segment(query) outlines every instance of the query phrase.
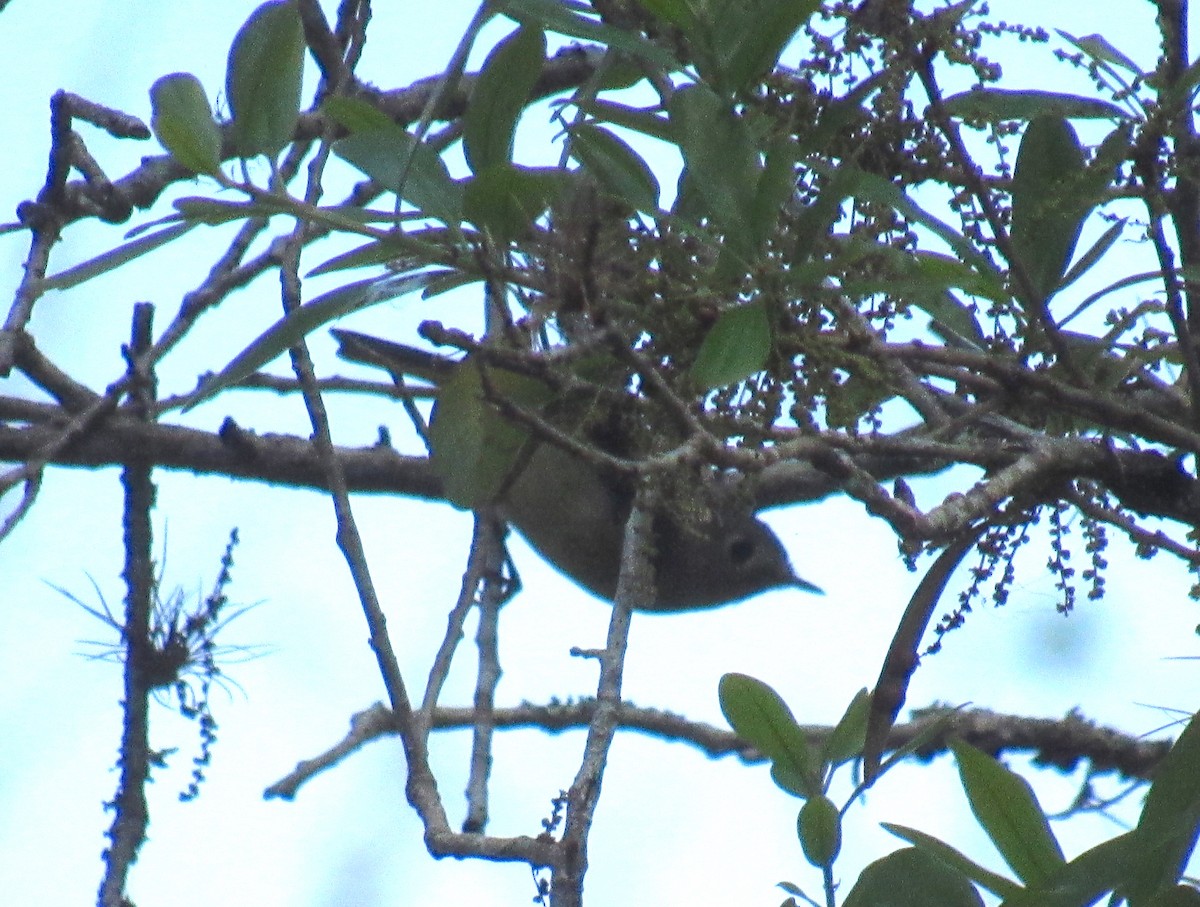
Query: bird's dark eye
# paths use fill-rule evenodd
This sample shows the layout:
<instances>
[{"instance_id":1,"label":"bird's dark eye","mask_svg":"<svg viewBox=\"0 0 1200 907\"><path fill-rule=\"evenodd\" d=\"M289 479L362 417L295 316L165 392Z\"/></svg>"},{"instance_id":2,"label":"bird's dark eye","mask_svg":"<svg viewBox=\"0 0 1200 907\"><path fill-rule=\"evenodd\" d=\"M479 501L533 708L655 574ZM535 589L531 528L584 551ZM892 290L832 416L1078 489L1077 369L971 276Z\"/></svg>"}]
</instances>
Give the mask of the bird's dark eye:
<instances>
[{"instance_id":1,"label":"bird's dark eye","mask_svg":"<svg viewBox=\"0 0 1200 907\"><path fill-rule=\"evenodd\" d=\"M755 552L755 543L752 539L745 536L741 536L731 539L728 550L729 556L733 564L738 565L742 565L751 559Z\"/></svg>"}]
</instances>

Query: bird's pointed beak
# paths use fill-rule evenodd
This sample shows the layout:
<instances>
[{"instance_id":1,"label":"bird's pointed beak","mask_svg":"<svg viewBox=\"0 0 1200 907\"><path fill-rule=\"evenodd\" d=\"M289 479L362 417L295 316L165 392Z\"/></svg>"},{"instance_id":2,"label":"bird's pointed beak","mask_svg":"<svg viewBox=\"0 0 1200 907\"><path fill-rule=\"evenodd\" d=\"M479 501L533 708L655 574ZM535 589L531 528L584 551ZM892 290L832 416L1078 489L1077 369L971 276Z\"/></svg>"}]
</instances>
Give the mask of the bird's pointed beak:
<instances>
[{"instance_id":1,"label":"bird's pointed beak","mask_svg":"<svg viewBox=\"0 0 1200 907\"><path fill-rule=\"evenodd\" d=\"M818 595L826 594L822 588L797 576L793 576L793 581L791 585L795 588Z\"/></svg>"}]
</instances>

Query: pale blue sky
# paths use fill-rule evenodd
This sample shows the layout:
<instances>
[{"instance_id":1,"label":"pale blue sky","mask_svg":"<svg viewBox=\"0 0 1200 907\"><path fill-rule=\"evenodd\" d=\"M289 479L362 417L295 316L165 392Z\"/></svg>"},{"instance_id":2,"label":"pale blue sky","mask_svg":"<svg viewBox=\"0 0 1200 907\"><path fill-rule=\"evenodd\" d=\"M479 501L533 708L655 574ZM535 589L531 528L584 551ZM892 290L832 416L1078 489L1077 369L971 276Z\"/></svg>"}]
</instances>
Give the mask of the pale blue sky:
<instances>
[{"instance_id":1,"label":"pale blue sky","mask_svg":"<svg viewBox=\"0 0 1200 907\"><path fill-rule=\"evenodd\" d=\"M534 892L524 867L429 859L404 795L400 749L394 741L377 742L304 788L295 803L263 802L261 790L344 735L350 715L384 696L345 567L334 551L331 506L319 495L161 473L159 540L167 523L167 585L208 591L229 527L241 528L232 591L235 601L263 603L230 629L230 642L269 644L272 654L229 669L247 694L215 695L220 737L200 800L177 803L196 744L195 728L158 707L151 727L155 746L180 748L150 791L152 825L129 891L142 907L223 904L281 905L528 903ZM6 603L0 646L0 824L9 831L0 853L0 880L11 903L88 904L98 883L119 729L120 671L79 657L77 640L103 637L103 628L43 583L62 585L91 601L90 574L113 607L120 603L119 476L58 470L48 476L37 509L0 549L0 583ZM824 599L783 592L713 613L635 620L626 684L629 699L720 724L715 682L727 670L756 674L777 687L804 722L831 722L858 688L872 683L896 619L917 580L900 565L891 536L856 505L835 502L770 514L799 571L828 590ZM1196 707L1195 662L1163 662L1163 656L1196 654L1197 608L1184 600L1188 578L1163 555L1147 565L1114 546L1109 598L1065 621L1054 613L1053 581L1033 556L1007 609L977 614L917 676L909 702L952 701L1052 717L1078 705L1089 716L1139 732L1154 729L1161 717L1145 705ZM628 735L617 741L593 840L588 903L778 904L780 879L818 887L793 838L796 802L775 791L764 770L705 760L688 750ZM254 2L181 3L14 0L0 16L0 31L12 74L4 106L9 138L0 205L6 213L37 191L46 165L49 95L62 87L149 119L148 88L158 76L181 69L199 74L211 98L221 89L227 44ZM434 505L365 497L355 502L403 666L423 676L462 573L469 519ZM65 352L95 388L118 377L131 303L154 300L164 325L184 292L200 281L223 234L213 230L69 293L42 300L32 329L49 352ZM568 656L569 647L602 645L608 611L515 546L526 589L505 613L502 703L589 695L595 667ZM990 851L964 824L962 802L942 760L885 782L851 818L845 877L894 845L876 824L888 819L941 834L998 869ZM499 734L494 775L494 832L536 834L555 794L570 783L582 737ZM380 86L400 85L443 67L473 6L446 4L379 4L362 73ZM1099 31L1140 61L1151 59L1149 3L993 3L992 8L1080 34ZM194 350L248 339L277 316L274 283L260 279L196 335ZM213 427L230 411L256 427L307 433L299 405L246 395L199 409L194 421ZM436 739L435 756L452 821L460 821L468 739L462 734ZM382 306L358 324L401 335L425 317L460 317L473 299L433 311L402 301ZM54 256L58 270L117 242L122 229L89 223L71 228ZM346 406L337 426L345 443L369 444L382 421L402 435L403 414ZM87 133L94 155L117 176L158 146L111 140ZM1059 78L1046 56L1023 55L1009 71L1025 88ZM26 248L23 236L0 237L5 292L12 292ZM163 370L164 392L185 390L209 357ZM470 702L470 664L463 664L446 690L445 703ZM1080 821L1062 832L1077 845L1111 826ZM1073 792L1072 781L1050 782L1047 804L1062 808Z\"/></svg>"}]
</instances>

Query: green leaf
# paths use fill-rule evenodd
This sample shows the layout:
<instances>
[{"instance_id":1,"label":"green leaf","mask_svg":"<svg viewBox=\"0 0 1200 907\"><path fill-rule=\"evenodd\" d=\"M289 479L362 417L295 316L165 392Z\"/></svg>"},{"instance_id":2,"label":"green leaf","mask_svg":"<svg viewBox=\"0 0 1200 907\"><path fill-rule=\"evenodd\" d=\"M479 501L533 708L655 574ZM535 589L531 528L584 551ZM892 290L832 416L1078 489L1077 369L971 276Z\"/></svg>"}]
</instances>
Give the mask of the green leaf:
<instances>
[{"instance_id":1,"label":"green leaf","mask_svg":"<svg viewBox=\"0 0 1200 907\"><path fill-rule=\"evenodd\" d=\"M196 390L186 398L183 407L184 413L228 388L237 384L295 345L318 328L336 319L378 303L421 289L445 273L424 271L397 276L370 278L340 287L300 306L275 323L243 350L220 373L207 377Z\"/></svg>"},{"instance_id":2,"label":"green leaf","mask_svg":"<svg viewBox=\"0 0 1200 907\"><path fill-rule=\"evenodd\" d=\"M1084 168L1083 149L1074 130L1066 120L1051 115L1034 119L1027 127L1019 148L1012 185L1012 243L1038 297L1025 300L1030 304L1040 304L1056 291L1072 258L1086 214L1074 193Z\"/></svg>"},{"instance_id":3,"label":"green leaf","mask_svg":"<svg viewBox=\"0 0 1200 907\"><path fill-rule=\"evenodd\" d=\"M1106 893L1116 890L1138 865L1142 855L1135 834L1130 832L1104 842L1090 849L1062 866L1045 880L1005 896L1004 907L1091 907Z\"/></svg>"},{"instance_id":4,"label":"green leaf","mask_svg":"<svg viewBox=\"0 0 1200 907\"><path fill-rule=\"evenodd\" d=\"M690 30L696 20L696 14L691 4L684 0L639 0L639 4L656 17L666 22L686 30Z\"/></svg>"},{"instance_id":5,"label":"green leaf","mask_svg":"<svg viewBox=\"0 0 1200 907\"><path fill-rule=\"evenodd\" d=\"M89 260L45 278L43 286L48 289L64 290L82 284L87 280L114 269L178 238L193 228L195 223L174 224L156 233L143 236L119 246Z\"/></svg>"},{"instance_id":6,"label":"green leaf","mask_svg":"<svg viewBox=\"0 0 1200 907\"><path fill-rule=\"evenodd\" d=\"M765 309L761 303L748 303L725 310L704 338L691 369L691 377L695 385L704 391L739 382L762 370L765 366L771 349L771 331Z\"/></svg>"},{"instance_id":7,"label":"green leaf","mask_svg":"<svg viewBox=\"0 0 1200 907\"><path fill-rule=\"evenodd\" d=\"M485 278L479 274L453 270L432 272L438 275L422 290L421 299L428 300L457 288L483 282Z\"/></svg>"},{"instance_id":8,"label":"green leaf","mask_svg":"<svg viewBox=\"0 0 1200 907\"><path fill-rule=\"evenodd\" d=\"M865 868L843 903L843 907L944 907L983 907L983 901L976 890L962 873L933 856L917 848L904 848L874 862Z\"/></svg>"},{"instance_id":9,"label":"green leaf","mask_svg":"<svg viewBox=\"0 0 1200 907\"><path fill-rule=\"evenodd\" d=\"M722 677L719 684L719 697L722 713L737 735L758 749L782 770L784 779L794 786L783 788L799 796L813 796L820 793L820 780L807 739L785 702L770 686L744 674L730 673Z\"/></svg>"},{"instance_id":10,"label":"green leaf","mask_svg":"<svg viewBox=\"0 0 1200 907\"><path fill-rule=\"evenodd\" d=\"M1193 887L1181 884L1160 892L1151 899L1146 907L1200 907L1200 891Z\"/></svg>"},{"instance_id":11,"label":"green leaf","mask_svg":"<svg viewBox=\"0 0 1200 907\"><path fill-rule=\"evenodd\" d=\"M1054 29L1060 36L1072 44L1096 62L1125 69L1132 74L1144 77L1146 75L1137 64L1119 50L1100 34L1093 34L1077 38L1060 29Z\"/></svg>"},{"instance_id":12,"label":"green leaf","mask_svg":"<svg viewBox=\"0 0 1200 907\"><path fill-rule=\"evenodd\" d=\"M715 43L714 50L720 61L721 81L726 91L736 93L748 90L776 65L780 55L803 23L813 15L820 5L819 0L756 0L748 3L728 3L716 6L723 11L710 32Z\"/></svg>"},{"instance_id":13,"label":"green leaf","mask_svg":"<svg viewBox=\"0 0 1200 907\"><path fill-rule=\"evenodd\" d=\"M675 92L670 101L668 111L678 139L687 177L703 199L705 213L723 228L730 245L748 261L757 255L757 245L751 225L754 221L752 207L757 194L761 172L760 155L744 119L735 115L725 102L704 85L692 85Z\"/></svg>"},{"instance_id":14,"label":"green leaf","mask_svg":"<svg viewBox=\"0 0 1200 907\"><path fill-rule=\"evenodd\" d=\"M545 63L546 41L544 33L538 28L520 27L498 43L489 54L479 74L465 115L463 127L463 148L468 165L476 175L491 167L511 162L516 126Z\"/></svg>"},{"instance_id":15,"label":"green leaf","mask_svg":"<svg viewBox=\"0 0 1200 907\"><path fill-rule=\"evenodd\" d=\"M157 80L150 89L152 110L151 127L160 143L181 165L197 173L216 174L220 169L222 137L220 128L214 120L211 107L200 81L191 73L173 73Z\"/></svg>"},{"instance_id":16,"label":"green leaf","mask_svg":"<svg viewBox=\"0 0 1200 907\"><path fill-rule=\"evenodd\" d=\"M441 382L431 418L430 433L433 469L443 481L447 499L458 508L471 509L490 503L512 477L513 470L520 467L518 459L529 437L525 431L503 417L487 399L480 369L465 365L455 370L450 378ZM533 408L541 405L550 395L546 386L526 376L496 370L488 371L488 386L496 393L520 405Z\"/></svg>"},{"instance_id":17,"label":"green leaf","mask_svg":"<svg viewBox=\"0 0 1200 907\"><path fill-rule=\"evenodd\" d=\"M1060 284L1060 289L1068 287L1079 279L1097 263L1111 248L1121 236L1128 218L1122 218L1110 226L1100 238L1075 262L1064 276Z\"/></svg>"},{"instance_id":18,"label":"green leaf","mask_svg":"<svg viewBox=\"0 0 1200 907\"><path fill-rule=\"evenodd\" d=\"M1022 881L1031 884L1044 880L1065 863L1062 852L1050 829L1048 821L1027 781L984 753L958 740L950 740L950 746L956 758L961 780L972 810L979 822L1008 864Z\"/></svg>"},{"instance_id":19,"label":"green leaf","mask_svg":"<svg viewBox=\"0 0 1200 907\"><path fill-rule=\"evenodd\" d=\"M611 193L639 211L654 213L658 212L659 183L647 164L631 147L607 129L591 125L582 125L571 130L571 152L590 173Z\"/></svg>"},{"instance_id":20,"label":"green leaf","mask_svg":"<svg viewBox=\"0 0 1200 907\"><path fill-rule=\"evenodd\" d=\"M877 293L908 299L932 317L939 327L948 329L977 345L983 344L983 334L972 310L950 293L950 288L959 288L974 296L990 299L1002 304L1010 298L1001 285L996 283L991 272L983 274L955 258L931 252L904 253L881 244L868 244L862 252L884 260L890 266L888 275L863 279L851 278L842 285L848 295L869 295Z\"/></svg>"},{"instance_id":21,"label":"green leaf","mask_svg":"<svg viewBox=\"0 0 1200 907\"><path fill-rule=\"evenodd\" d=\"M327 97L322 101L321 108L322 113L352 133L369 131L395 125L394 121L373 104L361 98L334 95Z\"/></svg>"},{"instance_id":22,"label":"green leaf","mask_svg":"<svg viewBox=\"0 0 1200 907\"><path fill-rule=\"evenodd\" d=\"M285 215L328 226L334 230L353 233L365 233L363 223L380 218L393 219L390 213L367 211L354 206L341 206L330 208L315 207L286 195L262 193L249 202L227 202L209 198L191 197L175 200L174 206L184 218L193 223L216 225L252 217L268 218L278 215Z\"/></svg>"},{"instance_id":23,"label":"green leaf","mask_svg":"<svg viewBox=\"0 0 1200 907\"><path fill-rule=\"evenodd\" d=\"M323 262L306 273L305 277L313 277L344 270L381 265L395 260L406 254L409 250L401 245L390 240L373 240L352 250L338 255Z\"/></svg>"},{"instance_id":24,"label":"green leaf","mask_svg":"<svg viewBox=\"0 0 1200 907\"><path fill-rule=\"evenodd\" d=\"M1066 324L1103 297L1141 283L1153 280L1161 280L1165 277L1163 271L1151 271L1138 273L1121 278L1085 298L1073 311L1059 322L1060 327ZM1179 276L1185 280L1200 282L1200 268L1186 267L1179 270Z\"/></svg>"},{"instance_id":25,"label":"green leaf","mask_svg":"<svg viewBox=\"0 0 1200 907\"><path fill-rule=\"evenodd\" d=\"M226 79L226 95L233 116L232 129L234 147L239 157L248 158L263 154L273 159L293 138L300 108L305 42L296 0L276 0L258 6L235 36L229 55Z\"/></svg>"},{"instance_id":26,"label":"green leaf","mask_svg":"<svg viewBox=\"0 0 1200 907\"><path fill-rule=\"evenodd\" d=\"M859 756L864 745L870 706L870 695L867 689L863 688L853 698L839 721L825 741L822 750L822 760L834 767Z\"/></svg>"},{"instance_id":27,"label":"green leaf","mask_svg":"<svg viewBox=\"0 0 1200 907\"><path fill-rule=\"evenodd\" d=\"M187 197L176 200L173 205L182 217L194 225L216 226L234 221L252 217L268 217L284 213L276 207L250 202L232 202L200 197Z\"/></svg>"},{"instance_id":28,"label":"green leaf","mask_svg":"<svg viewBox=\"0 0 1200 907\"><path fill-rule=\"evenodd\" d=\"M1004 898L1015 896L1025 890L1017 883L1003 876L997 874L976 863L956 848L922 831L901 825L883 822L882 826L888 831L959 871L968 879L992 893Z\"/></svg>"},{"instance_id":29,"label":"green leaf","mask_svg":"<svg viewBox=\"0 0 1200 907\"><path fill-rule=\"evenodd\" d=\"M847 180L852 179L851 195L892 206L909 220L924 226L949 245L962 261L970 265L981 278L1000 287L1004 285L1004 279L987 257L976 250L973 244L951 226L928 212L907 197L899 187L879 175L843 166Z\"/></svg>"},{"instance_id":30,"label":"green leaf","mask_svg":"<svg viewBox=\"0 0 1200 907\"><path fill-rule=\"evenodd\" d=\"M877 777L881 776L906 760L911 755L927 750L932 743L945 737L949 732L956 714L966 706L960 705L952 708L947 708L941 714L924 724L915 735L891 753L881 766Z\"/></svg>"},{"instance_id":31,"label":"green leaf","mask_svg":"<svg viewBox=\"0 0 1200 907\"><path fill-rule=\"evenodd\" d=\"M390 122L385 125L354 133L334 143L333 152L365 173L378 183L410 203L423 213L448 225L457 226L462 220L462 187L450 177L446 164L436 151L426 144L416 142L415 137L400 127Z\"/></svg>"},{"instance_id":32,"label":"green leaf","mask_svg":"<svg viewBox=\"0 0 1200 907\"><path fill-rule=\"evenodd\" d=\"M841 816L835 804L822 793L808 799L800 809L797 822L799 840L806 859L813 865L819 867L831 866L840 852L842 837Z\"/></svg>"},{"instance_id":33,"label":"green leaf","mask_svg":"<svg viewBox=\"0 0 1200 907\"><path fill-rule=\"evenodd\" d=\"M923 297L916 305L933 318L933 329L943 336L948 332L976 349L984 349L986 344L984 336L973 311L947 290L937 297L931 295Z\"/></svg>"},{"instance_id":34,"label":"green leaf","mask_svg":"<svg viewBox=\"0 0 1200 907\"><path fill-rule=\"evenodd\" d=\"M654 138L672 145L676 144L676 130L669 120L660 114L657 108L649 109L637 108L605 100L593 99L579 99L579 108L599 120Z\"/></svg>"},{"instance_id":35,"label":"green leaf","mask_svg":"<svg viewBox=\"0 0 1200 907\"><path fill-rule=\"evenodd\" d=\"M502 163L481 172L466 182L463 204L465 218L482 230L489 232L498 245L504 245L511 239L526 233L536 219L542 215L560 194L570 178L570 174L557 168L525 168Z\"/></svg>"},{"instance_id":36,"label":"green leaf","mask_svg":"<svg viewBox=\"0 0 1200 907\"><path fill-rule=\"evenodd\" d=\"M527 26L536 26L549 31L600 44L625 52L650 63L667 73L682 69L682 64L663 48L630 31L619 29L599 21L579 15L572 6L557 0L496 0L492 4L494 9Z\"/></svg>"},{"instance_id":37,"label":"green leaf","mask_svg":"<svg viewBox=\"0 0 1200 907\"><path fill-rule=\"evenodd\" d=\"M1140 861L1128 884L1120 891L1134 904L1145 901L1158 891L1173 885L1178 881L1196 843L1200 818L1200 712L1192 718L1157 770L1149 791L1135 833L1142 852Z\"/></svg>"},{"instance_id":38,"label":"green leaf","mask_svg":"<svg viewBox=\"0 0 1200 907\"><path fill-rule=\"evenodd\" d=\"M995 122L1018 120L1032 120L1040 116L1051 116L1076 119L1107 119L1128 120L1131 114L1114 104L1099 99L1039 90L1018 90L985 88L971 90L951 96L943 101L943 109L952 116L974 121Z\"/></svg>"},{"instance_id":39,"label":"green leaf","mask_svg":"<svg viewBox=\"0 0 1200 907\"><path fill-rule=\"evenodd\" d=\"M788 206L796 192L796 176L795 165L799 157L799 147L793 138L781 136L773 139L767 151L749 213L751 218L749 224L755 246L761 249L777 230L781 212Z\"/></svg>"}]
</instances>

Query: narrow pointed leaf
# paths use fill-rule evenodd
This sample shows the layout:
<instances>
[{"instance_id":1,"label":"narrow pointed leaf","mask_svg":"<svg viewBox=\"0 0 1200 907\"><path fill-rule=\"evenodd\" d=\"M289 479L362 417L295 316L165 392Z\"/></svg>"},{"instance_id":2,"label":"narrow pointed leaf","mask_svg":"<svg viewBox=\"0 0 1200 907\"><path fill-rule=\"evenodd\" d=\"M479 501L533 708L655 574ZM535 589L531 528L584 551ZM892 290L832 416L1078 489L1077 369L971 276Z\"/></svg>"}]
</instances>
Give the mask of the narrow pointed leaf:
<instances>
[{"instance_id":1,"label":"narrow pointed leaf","mask_svg":"<svg viewBox=\"0 0 1200 907\"><path fill-rule=\"evenodd\" d=\"M571 131L571 151L589 172L611 193L637 210L650 213L657 212L660 186L649 166L630 146L607 129L585 124Z\"/></svg>"},{"instance_id":2,"label":"narrow pointed leaf","mask_svg":"<svg viewBox=\"0 0 1200 907\"><path fill-rule=\"evenodd\" d=\"M1132 879L1121 891L1134 903L1147 899L1157 891L1176 884L1196 844L1200 820L1200 712L1193 717L1158 768L1149 791L1135 832L1143 849L1142 858Z\"/></svg>"},{"instance_id":3,"label":"narrow pointed leaf","mask_svg":"<svg viewBox=\"0 0 1200 907\"><path fill-rule=\"evenodd\" d=\"M767 151L750 211L750 227L755 245L760 248L777 232L781 211L788 207L796 191L796 178L795 165L799 157L799 146L793 139L781 137L772 141Z\"/></svg>"},{"instance_id":4,"label":"narrow pointed leaf","mask_svg":"<svg viewBox=\"0 0 1200 907\"><path fill-rule=\"evenodd\" d=\"M371 103L361 98L341 96L329 96L322 101L321 112L352 133L369 131L395 124L393 120Z\"/></svg>"},{"instance_id":5,"label":"narrow pointed leaf","mask_svg":"<svg viewBox=\"0 0 1200 907\"><path fill-rule=\"evenodd\" d=\"M545 63L546 42L544 33L538 28L521 27L500 41L489 54L480 72L471 96L463 127L463 147L467 162L473 173L478 174L490 167L511 162L516 126Z\"/></svg>"},{"instance_id":6,"label":"narrow pointed leaf","mask_svg":"<svg viewBox=\"0 0 1200 907\"><path fill-rule=\"evenodd\" d=\"M581 99L579 103L580 109L592 116L598 121L607 123L658 139L669 144L676 144L676 130L669 120L656 109L643 109L599 99Z\"/></svg>"},{"instance_id":7,"label":"narrow pointed leaf","mask_svg":"<svg viewBox=\"0 0 1200 907\"><path fill-rule=\"evenodd\" d=\"M83 283L87 280L112 270L182 236L194 227L195 223L183 223L170 226L158 232L142 236L65 270L46 277L43 285L50 289L65 290Z\"/></svg>"},{"instance_id":8,"label":"narrow pointed leaf","mask_svg":"<svg viewBox=\"0 0 1200 907\"><path fill-rule=\"evenodd\" d=\"M417 272L394 277L366 279L343 286L302 305L275 323L251 343L217 374L207 377L196 391L188 397L182 410L187 411L251 375L295 345L318 328L345 315L423 288L445 272Z\"/></svg>"},{"instance_id":9,"label":"narrow pointed leaf","mask_svg":"<svg viewBox=\"0 0 1200 907\"><path fill-rule=\"evenodd\" d=\"M448 225L457 225L462 219L462 186L452 179L443 159L428 145L416 142L415 137L395 124L389 123L383 126L357 132L334 143L333 149L336 154L365 173L381 185L410 203L423 213Z\"/></svg>"},{"instance_id":10,"label":"narrow pointed leaf","mask_svg":"<svg viewBox=\"0 0 1200 907\"><path fill-rule=\"evenodd\" d=\"M1002 897L1014 896L1024 890L1019 884L976 863L956 848L924 832L906 826L885 822L881 824L886 830L958 870L968 879L992 893Z\"/></svg>"},{"instance_id":11,"label":"narrow pointed leaf","mask_svg":"<svg viewBox=\"0 0 1200 907\"><path fill-rule=\"evenodd\" d=\"M1053 116L1076 119L1105 119L1128 120L1129 113L1117 105L1099 99L1040 90L1019 90L986 88L969 90L952 96L943 100L943 109L952 116L976 121L995 122L1018 120L1032 120L1040 116Z\"/></svg>"},{"instance_id":12,"label":"narrow pointed leaf","mask_svg":"<svg viewBox=\"0 0 1200 907\"><path fill-rule=\"evenodd\" d=\"M864 744L870 705L870 695L865 687L856 694L824 743L822 751L823 761L836 766L860 756Z\"/></svg>"},{"instance_id":13,"label":"narrow pointed leaf","mask_svg":"<svg viewBox=\"0 0 1200 907\"><path fill-rule=\"evenodd\" d=\"M549 31L601 44L630 54L651 63L667 73L682 68L682 64L666 50L638 35L606 24L601 21L580 15L569 5L558 0L497 0L492 5L497 12L501 12L527 26L536 26Z\"/></svg>"},{"instance_id":14,"label":"narrow pointed leaf","mask_svg":"<svg viewBox=\"0 0 1200 907\"><path fill-rule=\"evenodd\" d=\"M977 251L969 240L948 224L933 215L907 197L899 187L877 174L844 167L849 193L862 198L890 205L910 220L927 228L949 245L954 252L985 279L1002 287L1003 279L989 259Z\"/></svg>"},{"instance_id":15,"label":"narrow pointed leaf","mask_svg":"<svg viewBox=\"0 0 1200 907\"><path fill-rule=\"evenodd\" d=\"M1060 29L1054 29L1059 35L1097 62L1109 64L1126 70L1132 74L1140 76L1146 75L1137 64L1113 45L1103 36L1095 33L1081 38L1077 38Z\"/></svg>"},{"instance_id":16,"label":"narrow pointed leaf","mask_svg":"<svg viewBox=\"0 0 1200 907\"><path fill-rule=\"evenodd\" d=\"M1044 880L1004 896L1003 907L1090 907L1106 894L1120 887L1136 869L1143 856L1135 833L1129 832L1103 842L1066 863Z\"/></svg>"},{"instance_id":17,"label":"narrow pointed leaf","mask_svg":"<svg viewBox=\"0 0 1200 907\"><path fill-rule=\"evenodd\" d=\"M1111 225L1091 247L1078 258L1062 279L1060 288L1068 287L1079 279L1085 274L1108 252L1121 236L1127 221L1125 217Z\"/></svg>"},{"instance_id":18,"label":"narrow pointed leaf","mask_svg":"<svg viewBox=\"0 0 1200 907\"><path fill-rule=\"evenodd\" d=\"M812 16L820 5L819 0L760 0L748 4L744 15L738 17L741 28L725 31L719 27L715 30L718 36L728 34L729 39L725 47L719 49L726 89L732 92L739 92L747 89L775 67L781 54L802 24ZM741 4L725 4L727 10L740 8Z\"/></svg>"}]
</instances>

